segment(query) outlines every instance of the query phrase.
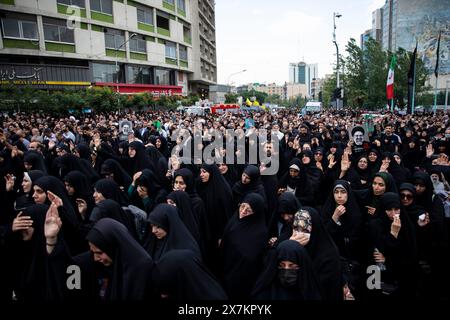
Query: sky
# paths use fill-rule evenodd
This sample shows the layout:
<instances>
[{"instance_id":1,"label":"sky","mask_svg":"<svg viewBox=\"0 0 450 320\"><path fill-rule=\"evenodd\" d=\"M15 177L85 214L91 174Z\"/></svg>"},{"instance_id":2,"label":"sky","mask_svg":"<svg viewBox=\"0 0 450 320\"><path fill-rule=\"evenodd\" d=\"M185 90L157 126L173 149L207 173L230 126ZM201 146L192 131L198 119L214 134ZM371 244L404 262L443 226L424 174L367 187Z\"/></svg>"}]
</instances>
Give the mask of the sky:
<instances>
[{"instance_id":1,"label":"sky","mask_svg":"<svg viewBox=\"0 0 450 320\"><path fill-rule=\"evenodd\" d=\"M218 83L237 85L251 83L273 83L282 84L289 79L289 63L303 61L307 63L318 63L319 78L332 72L332 64L336 59L336 48L332 41L333 25L333 12L339 12L343 16L336 20L336 35L341 55L345 50L345 45L350 38L355 38L359 44L360 35L367 29L371 29L372 19L372 12L384 5L385 0L348 0L342 1L328 0L215 0Z\"/></svg>"}]
</instances>

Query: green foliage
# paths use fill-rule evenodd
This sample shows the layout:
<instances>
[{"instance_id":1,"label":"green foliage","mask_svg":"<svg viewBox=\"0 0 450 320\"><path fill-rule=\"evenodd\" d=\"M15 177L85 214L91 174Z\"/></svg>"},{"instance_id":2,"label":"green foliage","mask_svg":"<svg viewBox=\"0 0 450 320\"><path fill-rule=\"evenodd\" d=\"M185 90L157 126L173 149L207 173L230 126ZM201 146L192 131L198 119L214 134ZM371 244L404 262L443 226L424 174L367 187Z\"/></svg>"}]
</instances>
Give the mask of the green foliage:
<instances>
[{"instance_id":1,"label":"green foliage","mask_svg":"<svg viewBox=\"0 0 450 320\"><path fill-rule=\"evenodd\" d=\"M346 56L343 60L343 72L341 71L343 78L345 105L354 108L361 108L374 109L383 108L388 102L386 99L386 83L389 66L393 53L384 51L379 43L373 39L369 39L365 44L364 51L359 47L354 39L350 39L346 46ZM401 48L394 53L397 57L397 64L395 70L394 90L395 102L398 106L403 107L407 106L408 92L408 72L410 67L412 54ZM424 86L428 75L423 63L419 58L416 58L416 81L415 86L416 98L430 88ZM325 83L323 90L324 106L328 105L331 100L336 83L335 75Z\"/></svg>"},{"instance_id":2,"label":"green foliage","mask_svg":"<svg viewBox=\"0 0 450 320\"><path fill-rule=\"evenodd\" d=\"M130 95L121 95L115 92L110 88L92 87L81 90L71 90L53 91L41 90L28 87L20 87L12 86L2 86L0 89L0 110L13 112L11 111L31 112L42 111L52 114L66 114L70 111L76 113L81 113L84 108L90 108L95 112L108 112L127 109L143 110L156 107L173 109L177 107L182 100L187 100L187 103L194 104L198 100L198 96L192 95L185 99L177 96L163 96L156 100L150 93Z\"/></svg>"},{"instance_id":3,"label":"green foliage","mask_svg":"<svg viewBox=\"0 0 450 320\"><path fill-rule=\"evenodd\" d=\"M238 99L238 95L236 94L228 93L226 94L225 95L225 102L226 104L230 104L237 103Z\"/></svg>"},{"instance_id":4,"label":"green foliage","mask_svg":"<svg viewBox=\"0 0 450 320\"><path fill-rule=\"evenodd\" d=\"M195 105L196 102L200 100L199 96L196 94L190 94L189 96L180 100L182 106L190 106Z\"/></svg>"},{"instance_id":5,"label":"green foliage","mask_svg":"<svg viewBox=\"0 0 450 320\"><path fill-rule=\"evenodd\" d=\"M334 75L327 79L324 83L322 90L323 106L326 108L330 106L332 101L333 93L336 87L336 76L334 73Z\"/></svg>"}]
</instances>

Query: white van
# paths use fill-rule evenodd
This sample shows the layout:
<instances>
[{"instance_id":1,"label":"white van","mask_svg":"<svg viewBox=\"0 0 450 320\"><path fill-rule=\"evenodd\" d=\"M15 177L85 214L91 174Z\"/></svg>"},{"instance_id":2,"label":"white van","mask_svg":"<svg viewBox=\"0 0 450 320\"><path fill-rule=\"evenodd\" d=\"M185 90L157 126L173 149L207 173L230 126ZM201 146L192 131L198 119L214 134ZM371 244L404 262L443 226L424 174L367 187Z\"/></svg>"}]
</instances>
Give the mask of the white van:
<instances>
[{"instance_id":1,"label":"white van","mask_svg":"<svg viewBox=\"0 0 450 320\"><path fill-rule=\"evenodd\" d=\"M308 113L317 113L322 111L322 102L310 101L306 103L306 104L302 109L301 114L304 115Z\"/></svg>"}]
</instances>

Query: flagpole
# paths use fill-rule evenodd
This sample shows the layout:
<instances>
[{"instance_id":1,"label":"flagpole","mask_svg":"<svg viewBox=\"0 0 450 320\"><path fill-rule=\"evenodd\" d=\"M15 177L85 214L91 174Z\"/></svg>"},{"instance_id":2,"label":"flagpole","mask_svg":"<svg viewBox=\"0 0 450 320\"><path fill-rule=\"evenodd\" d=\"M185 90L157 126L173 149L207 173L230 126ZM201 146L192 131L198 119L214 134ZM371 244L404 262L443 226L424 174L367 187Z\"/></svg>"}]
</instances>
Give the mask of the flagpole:
<instances>
[{"instance_id":1,"label":"flagpole","mask_svg":"<svg viewBox=\"0 0 450 320\"><path fill-rule=\"evenodd\" d=\"M416 71L415 69L417 68L414 68L413 81L412 99L411 106L411 113L414 114L415 106L415 89L416 85L415 87L416 75Z\"/></svg>"},{"instance_id":2,"label":"flagpole","mask_svg":"<svg viewBox=\"0 0 450 320\"><path fill-rule=\"evenodd\" d=\"M439 72L438 74L439 63L440 47L441 33L441 29L439 32L437 49L436 54L436 62L435 71L434 71L436 79L435 83L435 87L434 106L434 116L436 115L437 109L437 102L438 84L438 78Z\"/></svg>"},{"instance_id":3,"label":"flagpole","mask_svg":"<svg viewBox=\"0 0 450 320\"><path fill-rule=\"evenodd\" d=\"M435 86L434 104L434 116L436 116L437 108L437 100L438 84L438 77L436 77Z\"/></svg>"},{"instance_id":4,"label":"flagpole","mask_svg":"<svg viewBox=\"0 0 450 320\"><path fill-rule=\"evenodd\" d=\"M394 113L394 98L392 98L391 101L391 112Z\"/></svg>"},{"instance_id":5,"label":"flagpole","mask_svg":"<svg viewBox=\"0 0 450 320\"><path fill-rule=\"evenodd\" d=\"M411 107L411 114L414 114L415 106L415 97L416 79L416 67L415 62L414 60L413 78L413 88L412 92ZM416 39L416 50L418 44L417 37ZM413 58L416 59L416 57Z\"/></svg>"}]
</instances>

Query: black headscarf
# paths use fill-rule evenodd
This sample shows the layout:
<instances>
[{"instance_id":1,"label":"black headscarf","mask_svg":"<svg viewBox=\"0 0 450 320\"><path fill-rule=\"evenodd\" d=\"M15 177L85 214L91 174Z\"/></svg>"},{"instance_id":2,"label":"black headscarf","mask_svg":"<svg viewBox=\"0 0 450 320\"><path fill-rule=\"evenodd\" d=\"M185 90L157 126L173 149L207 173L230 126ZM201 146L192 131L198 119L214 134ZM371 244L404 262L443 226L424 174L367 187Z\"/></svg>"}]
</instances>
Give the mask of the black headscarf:
<instances>
[{"instance_id":1,"label":"black headscarf","mask_svg":"<svg viewBox=\"0 0 450 320\"><path fill-rule=\"evenodd\" d=\"M92 184L96 182L100 178L98 174L92 166L92 164L87 160L78 157L72 154L66 154L62 156L55 159L54 163L58 169L58 171L60 178L64 178L66 174L72 171L76 170L81 172L88 178L90 183Z\"/></svg>"},{"instance_id":2,"label":"black headscarf","mask_svg":"<svg viewBox=\"0 0 450 320\"><path fill-rule=\"evenodd\" d=\"M16 199L14 206L14 208L17 212L31 205L35 204L33 197L34 190L33 187L35 185L35 181L40 178L46 175L43 171L39 170L32 170L23 174L26 175L30 178L32 184L29 192Z\"/></svg>"},{"instance_id":3,"label":"black headscarf","mask_svg":"<svg viewBox=\"0 0 450 320\"><path fill-rule=\"evenodd\" d=\"M256 193L262 196L266 202L266 197L264 187L261 181L259 169L253 165L247 165L243 172L249 176L250 180L249 184L242 184L242 181L240 180L236 182L232 189L235 205L236 208L239 203L241 203L243 198L247 195L251 193Z\"/></svg>"},{"instance_id":4,"label":"black headscarf","mask_svg":"<svg viewBox=\"0 0 450 320\"><path fill-rule=\"evenodd\" d=\"M73 207L77 208L76 199L82 199L86 202L87 206L87 211L83 219L88 219L91 212L95 205L95 202L93 198L93 189L85 175L79 171L71 171L65 176L64 181L73 187L74 191L75 191L73 195L69 195Z\"/></svg>"},{"instance_id":5,"label":"black headscarf","mask_svg":"<svg viewBox=\"0 0 450 320\"><path fill-rule=\"evenodd\" d=\"M289 168L294 167L299 169L299 173L297 177L291 177L289 170L281 177L279 184L279 188L288 188L295 189L295 195L303 205L315 205L314 193L310 186L306 171L303 167L300 159L294 157L289 164Z\"/></svg>"},{"instance_id":6,"label":"black headscarf","mask_svg":"<svg viewBox=\"0 0 450 320\"><path fill-rule=\"evenodd\" d=\"M159 204L150 214L146 220L152 225L158 226L167 232L167 235L162 239L157 239L152 232L145 246L150 254L154 259L158 260L168 252L175 249L186 249L191 251L201 259L201 253L198 245L196 241L179 217L176 207L166 204Z\"/></svg>"},{"instance_id":7,"label":"black headscarf","mask_svg":"<svg viewBox=\"0 0 450 320\"><path fill-rule=\"evenodd\" d=\"M196 187L192 171L187 168L181 168L174 173L174 180L179 176L181 176L186 185L185 191L189 196L191 200L192 206L193 211L195 216L198 217L198 224L201 236L204 242L206 243L210 242L211 236L211 232L208 223L207 215L204 202L198 194L196 190Z\"/></svg>"},{"instance_id":8,"label":"black headscarf","mask_svg":"<svg viewBox=\"0 0 450 320\"><path fill-rule=\"evenodd\" d=\"M39 170L47 174L47 169L44 158L42 154L36 151L32 150L28 151L24 154L24 159L23 161L31 165L32 166L32 170Z\"/></svg>"},{"instance_id":9,"label":"black headscarf","mask_svg":"<svg viewBox=\"0 0 450 320\"><path fill-rule=\"evenodd\" d=\"M320 217L316 210L310 207L303 207L302 209L297 215L306 210L310 217L311 227L310 240L305 246L313 262L314 268L318 278L321 293L324 300L335 301L339 301L343 299L343 292L342 273L340 263L340 258L338 249L322 222Z\"/></svg>"},{"instance_id":10,"label":"black headscarf","mask_svg":"<svg viewBox=\"0 0 450 320\"><path fill-rule=\"evenodd\" d=\"M119 222L109 218L105 218L98 221L87 235L87 240L92 243L109 256L113 260L112 269L112 274L110 288L110 300L142 300L147 297L152 288L151 275L153 264L153 260L137 241L135 240L124 225Z\"/></svg>"},{"instance_id":11,"label":"black headscarf","mask_svg":"<svg viewBox=\"0 0 450 320\"><path fill-rule=\"evenodd\" d=\"M231 299L244 298L249 298L261 265L263 252L268 239L268 234L265 223L265 214L266 206L264 198L258 194L250 193L242 201L242 203L248 203L253 210L253 214L245 217L241 219L238 212L229 220L225 228L223 237L221 242L221 246L223 255L224 287Z\"/></svg>"},{"instance_id":12,"label":"black headscarf","mask_svg":"<svg viewBox=\"0 0 450 320\"><path fill-rule=\"evenodd\" d=\"M131 176L135 174L135 173L143 170L144 169L153 169L152 164L150 158L146 152L145 147L141 142L137 141L134 141L129 144L128 148L134 149L136 152L135 156L129 160L129 168L128 172Z\"/></svg>"},{"instance_id":13,"label":"black headscarf","mask_svg":"<svg viewBox=\"0 0 450 320\"><path fill-rule=\"evenodd\" d=\"M59 179L53 176L44 176L36 180L35 185L38 186L46 192L50 191L62 199L63 205L65 213L63 217L61 217L64 226L64 222L68 222L75 226L78 225L77 215L71 203L64 185ZM50 202L47 196L47 202L50 203Z\"/></svg>"},{"instance_id":14,"label":"black headscarf","mask_svg":"<svg viewBox=\"0 0 450 320\"><path fill-rule=\"evenodd\" d=\"M300 208L302 206L294 194L290 192L284 192L279 196L278 201L278 206L272 217L270 232L270 237L277 237L277 241L280 242L287 240L292 236L292 223L287 223L280 215L286 213L291 214L293 217Z\"/></svg>"},{"instance_id":15,"label":"black headscarf","mask_svg":"<svg viewBox=\"0 0 450 320\"><path fill-rule=\"evenodd\" d=\"M421 184L425 186L426 187L425 192L421 195L416 195L416 204L423 209L427 211L432 210L433 206L433 192L434 188L430 177L428 173L418 171L413 174L413 182L416 184Z\"/></svg>"},{"instance_id":16,"label":"black headscarf","mask_svg":"<svg viewBox=\"0 0 450 320\"><path fill-rule=\"evenodd\" d=\"M76 200L76 198L80 198L84 199L87 197L92 195L93 191L91 186L88 180L84 174L82 172L78 171L71 171L64 177L64 181L74 188L75 192L73 196Z\"/></svg>"},{"instance_id":17,"label":"black headscarf","mask_svg":"<svg viewBox=\"0 0 450 320\"><path fill-rule=\"evenodd\" d=\"M76 149L78 152L81 159L84 159L90 162L92 161L91 154L91 150L88 144L87 144L83 142L79 142L81 143L77 144Z\"/></svg>"},{"instance_id":18,"label":"black headscarf","mask_svg":"<svg viewBox=\"0 0 450 320\"><path fill-rule=\"evenodd\" d=\"M216 241L221 238L224 229L227 222L233 213L233 198L231 189L215 164L209 165L204 163L201 168L209 173L209 178L208 182L204 183L200 181L199 186L199 194L202 198L204 202L212 237Z\"/></svg>"},{"instance_id":19,"label":"black headscarf","mask_svg":"<svg viewBox=\"0 0 450 320\"><path fill-rule=\"evenodd\" d=\"M181 176L186 185L185 193L186 191L192 198L192 195L197 195L194 178L193 174L191 170L187 168L182 168L174 172L174 179L175 181L176 177Z\"/></svg>"},{"instance_id":20,"label":"black headscarf","mask_svg":"<svg viewBox=\"0 0 450 320\"><path fill-rule=\"evenodd\" d=\"M120 163L113 159L108 159L103 162L103 163L101 167L101 175L104 176L108 174L113 174L113 178L116 183L120 186L124 188L124 190L128 190L128 188L132 182L132 179L120 164Z\"/></svg>"},{"instance_id":21,"label":"black headscarf","mask_svg":"<svg viewBox=\"0 0 450 320\"><path fill-rule=\"evenodd\" d=\"M321 300L321 296L319 286L312 262L305 248L300 245L297 241L289 240L285 240L278 245L276 249L271 251L266 261L266 264L257 281L252 293L253 299L264 300L303 300L307 301L314 300ZM282 285L279 278L280 273L286 271L278 267L281 261L289 261L298 265L299 269L291 272L296 273L297 281L291 286Z\"/></svg>"},{"instance_id":22,"label":"black headscarf","mask_svg":"<svg viewBox=\"0 0 450 320\"><path fill-rule=\"evenodd\" d=\"M126 212L116 201L109 199L105 199L96 205L96 207L94 208L90 217L90 221L94 223L104 218L110 218L115 220L123 224L136 239L137 237L136 230L134 222L133 217Z\"/></svg>"},{"instance_id":23,"label":"black headscarf","mask_svg":"<svg viewBox=\"0 0 450 320\"><path fill-rule=\"evenodd\" d=\"M104 199L111 199L115 201L121 205L122 206L126 206L128 205L128 201L127 196L120 188L118 184L113 180L109 179L102 179L98 181L97 181L94 187L95 190L100 193L106 198Z\"/></svg>"},{"instance_id":24,"label":"black headscarf","mask_svg":"<svg viewBox=\"0 0 450 320\"><path fill-rule=\"evenodd\" d=\"M380 211L382 212L378 219L373 219L369 224L369 236L372 245L380 251L386 258L386 266L395 279L399 281L399 295L414 297L415 287L415 281L417 274L418 261L417 258L417 247L416 236L413 224L402 208L400 214L401 227L397 239L391 235L391 228L392 222L386 214L386 210L394 208L401 208L399 194L388 192L382 195Z\"/></svg>"},{"instance_id":25,"label":"black headscarf","mask_svg":"<svg viewBox=\"0 0 450 320\"><path fill-rule=\"evenodd\" d=\"M321 211L322 215L322 219L328 231L339 249L340 255L349 258L355 258L362 253L361 247L362 227L362 216L352 190L350 183L344 180L336 180L333 186L332 193L330 194ZM344 205L346 212L340 216L339 221L341 225L339 226L333 221L332 217L337 206L334 196L334 191L336 187L341 187L346 190L348 197L347 201Z\"/></svg>"},{"instance_id":26,"label":"black headscarf","mask_svg":"<svg viewBox=\"0 0 450 320\"><path fill-rule=\"evenodd\" d=\"M396 183L397 187L401 185L402 183L407 181L409 175L409 171L401 165L398 164L394 157L394 154L389 152L386 152L382 154L382 159L390 158L390 161L388 169L389 172L393 177ZM397 155L401 157L400 153L395 153Z\"/></svg>"},{"instance_id":27,"label":"black headscarf","mask_svg":"<svg viewBox=\"0 0 450 320\"><path fill-rule=\"evenodd\" d=\"M32 226L34 230L31 239L27 241L20 240L13 246L18 254L13 262L15 270L19 275L18 286L15 290L19 300L29 302L46 300L48 299L45 281L45 265L47 253L46 250L46 239L44 233L44 226L48 205L39 204L35 204L23 209L23 216L29 216L33 222Z\"/></svg>"},{"instance_id":28,"label":"black headscarf","mask_svg":"<svg viewBox=\"0 0 450 320\"><path fill-rule=\"evenodd\" d=\"M154 282L157 287L159 292L165 294L169 294L169 299L176 300L226 300L227 296L225 292L213 275L208 270L194 253L189 250L172 250L163 256L155 265L153 272L153 276Z\"/></svg>"},{"instance_id":29,"label":"black headscarf","mask_svg":"<svg viewBox=\"0 0 450 320\"><path fill-rule=\"evenodd\" d=\"M193 210L191 201L189 196L186 192L180 191L172 191L166 198L174 201L177 207L179 216L185 225L199 245L201 249L203 244L201 238L200 230L198 225L199 223L199 219L196 214Z\"/></svg>"}]
</instances>

